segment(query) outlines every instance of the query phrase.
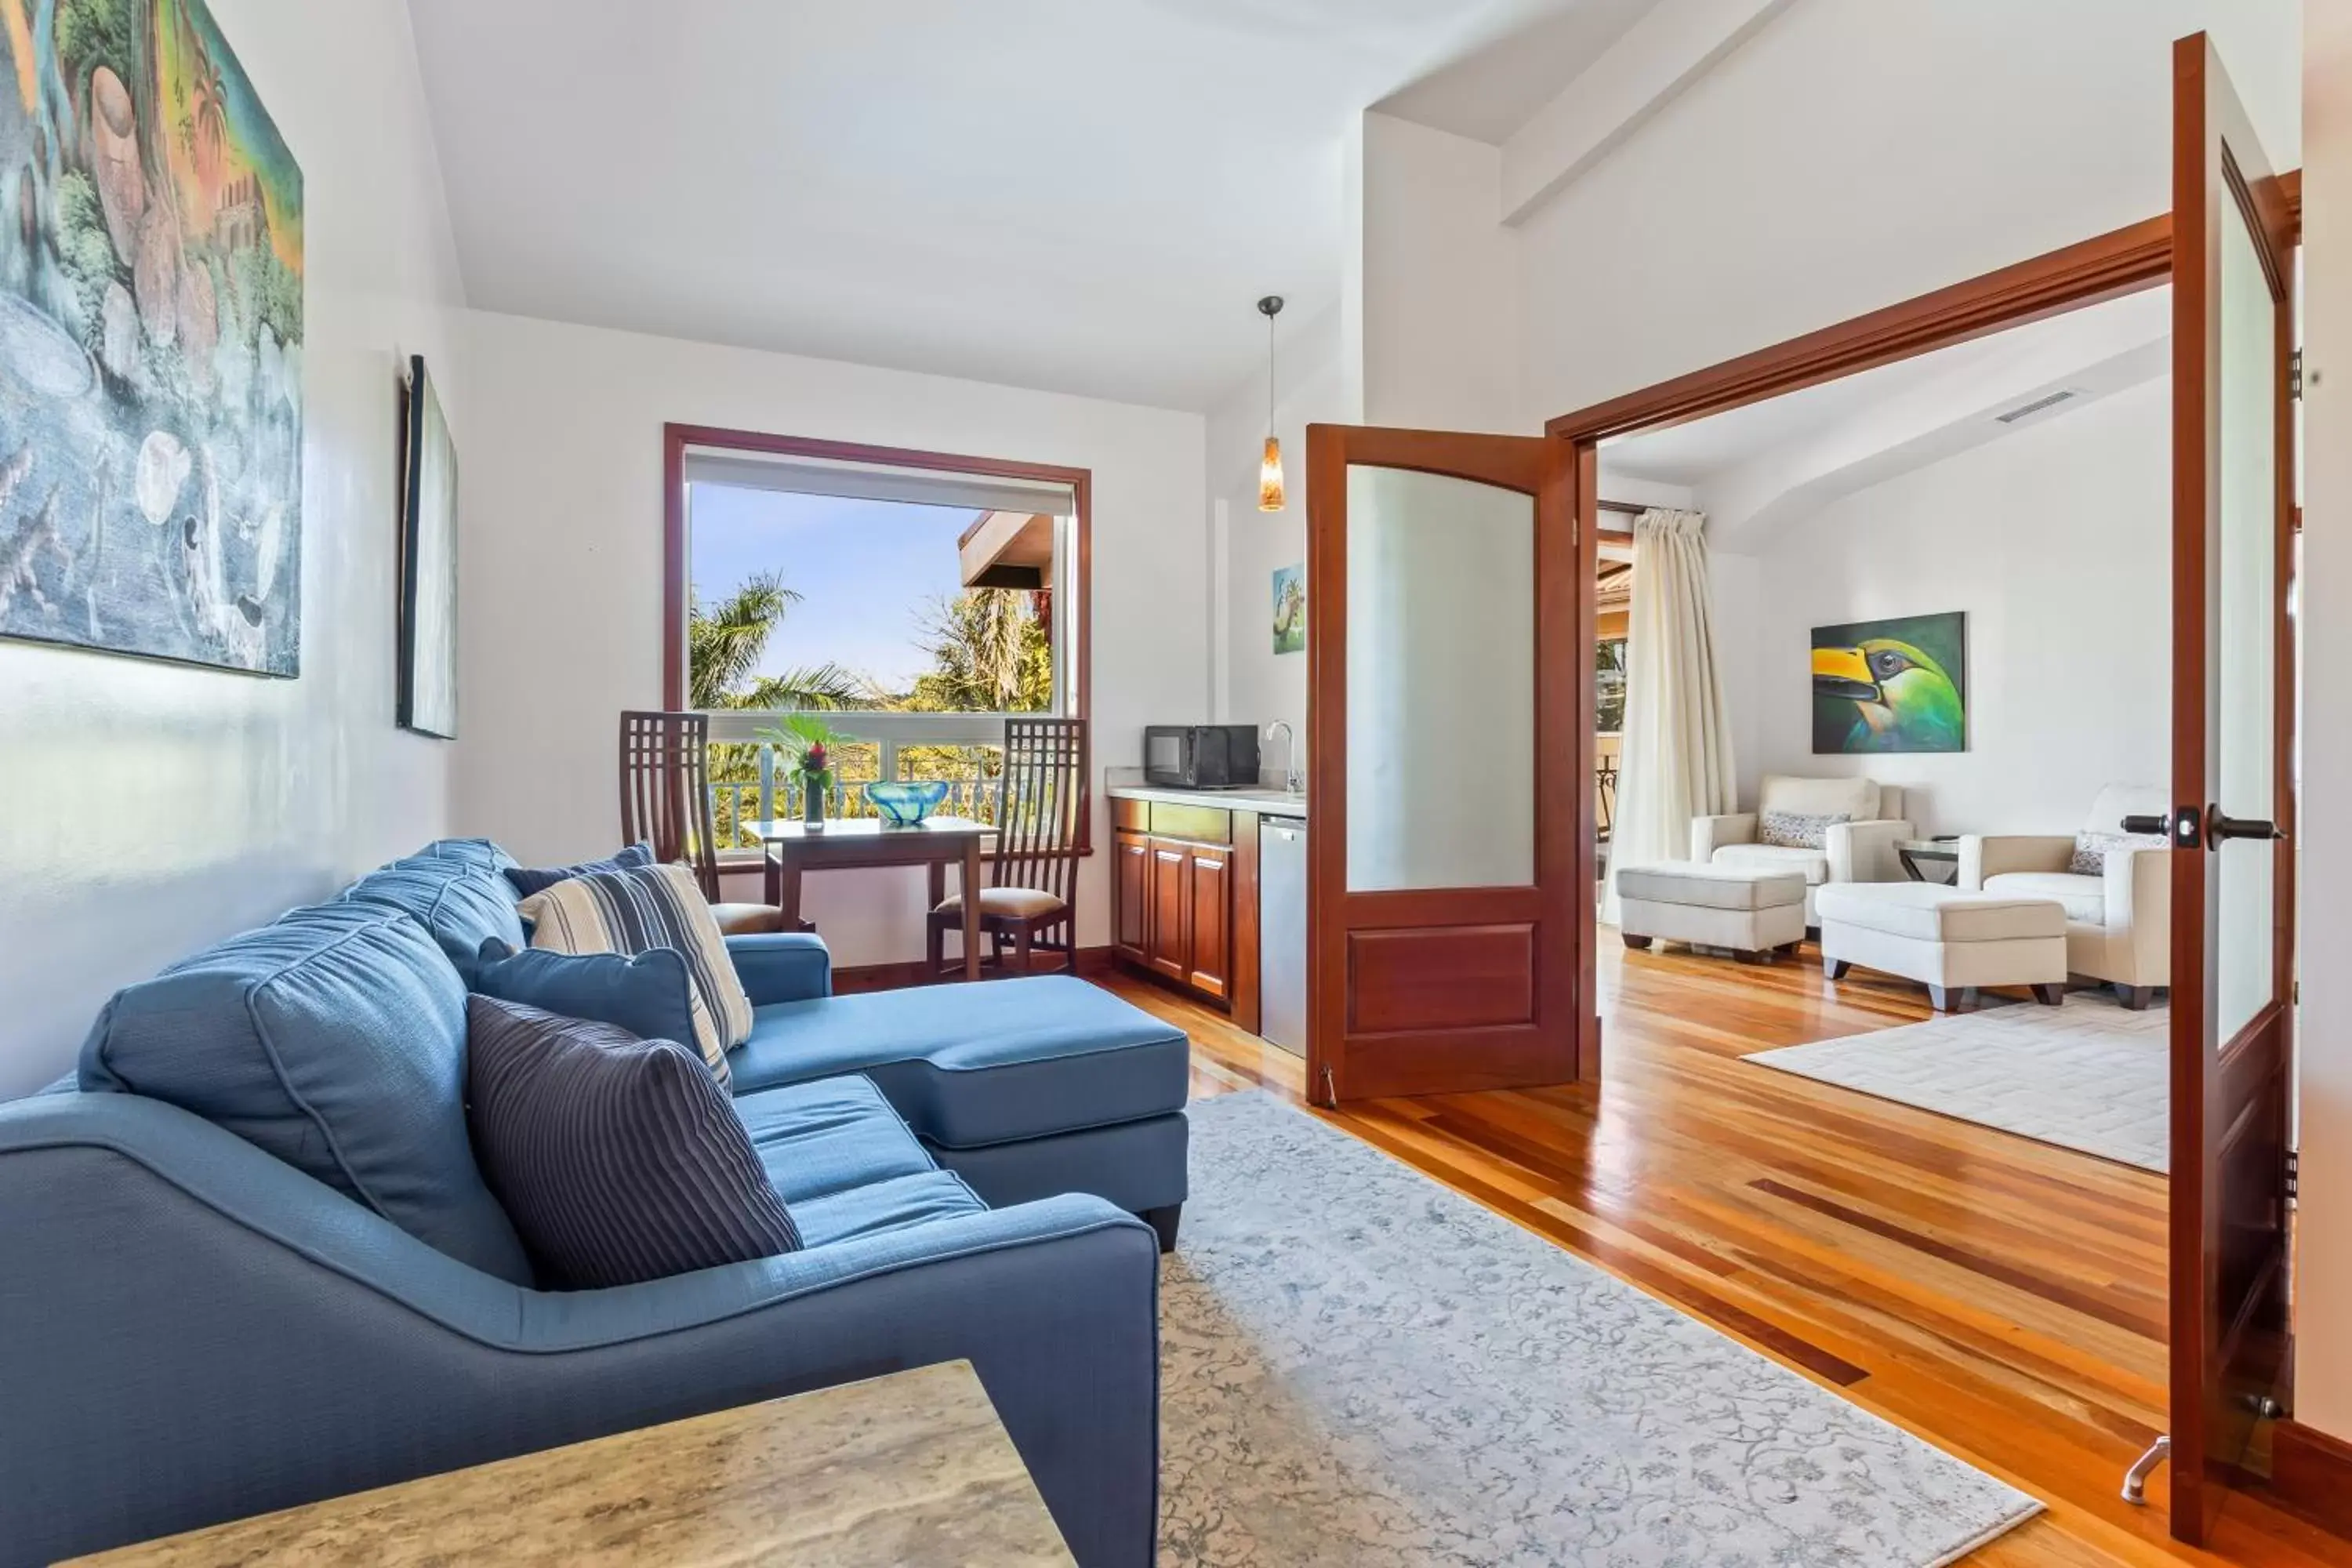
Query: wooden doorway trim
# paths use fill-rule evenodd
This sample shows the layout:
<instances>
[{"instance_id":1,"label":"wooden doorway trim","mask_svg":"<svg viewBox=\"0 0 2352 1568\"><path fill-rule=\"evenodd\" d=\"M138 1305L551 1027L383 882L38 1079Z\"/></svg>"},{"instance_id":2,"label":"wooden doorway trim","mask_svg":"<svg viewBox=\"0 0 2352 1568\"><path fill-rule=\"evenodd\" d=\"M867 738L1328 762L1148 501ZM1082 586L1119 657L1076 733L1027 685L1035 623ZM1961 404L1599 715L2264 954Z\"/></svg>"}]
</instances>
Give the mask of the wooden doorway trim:
<instances>
[{"instance_id":1,"label":"wooden doorway trim","mask_svg":"<svg viewBox=\"0 0 2352 1568\"><path fill-rule=\"evenodd\" d=\"M1584 444L1693 420L1899 361L2165 282L2171 276L2171 218L2168 213L1547 421L1547 435ZM2277 188L2286 201L2290 236L2300 241L2301 172L2282 174ZM1589 503L1580 516L1594 515Z\"/></svg>"}]
</instances>

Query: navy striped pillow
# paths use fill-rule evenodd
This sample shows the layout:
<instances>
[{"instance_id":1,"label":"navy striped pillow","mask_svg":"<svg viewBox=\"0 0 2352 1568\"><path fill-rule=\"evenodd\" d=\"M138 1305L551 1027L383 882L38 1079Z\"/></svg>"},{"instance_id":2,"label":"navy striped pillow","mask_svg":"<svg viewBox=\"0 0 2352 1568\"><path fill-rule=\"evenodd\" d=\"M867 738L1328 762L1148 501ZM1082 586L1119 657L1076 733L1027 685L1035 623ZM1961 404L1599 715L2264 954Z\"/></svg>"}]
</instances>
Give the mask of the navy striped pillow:
<instances>
[{"instance_id":1,"label":"navy striped pillow","mask_svg":"<svg viewBox=\"0 0 2352 1568\"><path fill-rule=\"evenodd\" d=\"M512 865L504 868L504 876L519 897L528 897L564 880L587 874L635 868L654 864L654 852L649 842L628 846L607 858L555 868L529 868Z\"/></svg>"},{"instance_id":2,"label":"navy striped pillow","mask_svg":"<svg viewBox=\"0 0 2352 1568\"><path fill-rule=\"evenodd\" d=\"M560 1017L526 1005L474 994L467 998L467 1122L478 1164L549 1289L594 1289L632 1283L800 1249L797 1227L770 1182L729 1097L690 1047L666 1040L642 1041L614 1026Z\"/></svg>"}]
</instances>

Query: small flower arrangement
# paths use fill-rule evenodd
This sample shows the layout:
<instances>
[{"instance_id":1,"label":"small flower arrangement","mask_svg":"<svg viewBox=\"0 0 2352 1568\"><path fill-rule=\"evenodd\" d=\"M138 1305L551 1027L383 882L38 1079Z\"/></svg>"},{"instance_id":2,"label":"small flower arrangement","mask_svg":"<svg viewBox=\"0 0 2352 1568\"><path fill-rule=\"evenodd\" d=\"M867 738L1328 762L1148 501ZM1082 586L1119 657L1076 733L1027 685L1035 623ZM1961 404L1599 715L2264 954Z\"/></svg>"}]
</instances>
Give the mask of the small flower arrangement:
<instances>
[{"instance_id":1,"label":"small flower arrangement","mask_svg":"<svg viewBox=\"0 0 2352 1568\"><path fill-rule=\"evenodd\" d=\"M760 731L761 737L777 747L786 756L788 770L800 775L803 791L803 820L814 825L824 820L824 804L835 782L830 762L830 748L844 739L817 716L798 713L784 720L782 725Z\"/></svg>"}]
</instances>

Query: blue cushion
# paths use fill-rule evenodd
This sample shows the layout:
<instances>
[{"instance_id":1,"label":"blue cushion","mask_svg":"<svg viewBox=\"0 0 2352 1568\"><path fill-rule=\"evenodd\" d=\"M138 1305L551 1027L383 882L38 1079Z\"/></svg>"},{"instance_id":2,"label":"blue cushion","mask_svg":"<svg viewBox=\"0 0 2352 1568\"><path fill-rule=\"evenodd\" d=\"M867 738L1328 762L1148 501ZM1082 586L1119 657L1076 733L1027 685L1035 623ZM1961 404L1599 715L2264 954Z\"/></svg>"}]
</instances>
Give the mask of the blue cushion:
<instances>
[{"instance_id":1,"label":"blue cushion","mask_svg":"<svg viewBox=\"0 0 2352 1568\"><path fill-rule=\"evenodd\" d=\"M755 1009L751 1037L729 1058L737 1093L853 1073L866 1073L922 1138L944 1147L973 1147L1161 1115L1185 1105L1191 1077L1184 1032L1084 981L1067 976L1038 976L971 984L938 985L770 1005Z\"/></svg>"},{"instance_id":2,"label":"blue cushion","mask_svg":"<svg viewBox=\"0 0 2352 1568\"><path fill-rule=\"evenodd\" d=\"M517 864L513 857L494 842L486 838L449 838L432 841L416 852L419 857L458 859L496 873Z\"/></svg>"},{"instance_id":3,"label":"blue cushion","mask_svg":"<svg viewBox=\"0 0 2352 1568\"><path fill-rule=\"evenodd\" d=\"M736 1098L735 1109L777 1190L793 1205L866 1184L935 1170L934 1162L869 1080L848 1076Z\"/></svg>"},{"instance_id":4,"label":"blue cushion","mask_svg":"<svg viewBox=\"0 0 2352 1568\"><path fill-rule=\"evenodd\" d=\"M563 880L586 874L627 869L654 864L654 852L649 842L628 847L608 858L556 868L529 868L510 865L503 868L503 875L518 897L528 897Z\"/></svg>"},{"instance_id":5,"label":"blue cushion","mask_svg":"<svg viewBox=\"0 0 2352 1568\"><path fill-rule=\"evenodd\" d=\"M402 912L369 903L341 902L296 910L274 924L234 937L114 995L84 1044L79 1070L82 1087L149 1095L205 1118L360 1202L437 1249L513 1283L529 1284L532 1271L512 1227L484 1184L468 1142L465 1117L465 990L457 973L422 928Z\"/></svg>"},{"instance_id":6,"label":"blue cushion","mask_svg":"<svg viewBox=\"0 0 2352 1568\"><path fill-rule=\"evenodd\" d=\"M562 1017L517 1004L476 994L468 999L468 1124L484 1169L550 1288L588 1289L619 1287L797 1251L802 1239L722 1089L692 1048L669 1040L639 1040L611 1025Z\"/></svg>"},{"instance_id":7,"label":"blue cushion","mask_svg":"<svg viewBox=\"0 0 2352 1568\"><path fill-rule=\"evenodd\" d=\"M795 1206L793 1213L805 1246L814 1247L910 1228L941 1220L985 1212L986 1206L953 1172L934 1170L858 1187Z\"/></svg>"},{"instance_id":8,"label":"blue cushion","mask_svg":"<svg viewBox=\"0 0 2352 1568\"><path fill-rule=\"evenodd\" d=\"M486 940L496 939L510 949L520 949L528 942L509 889L489 865L463 857L425 853L392 862L357 881L341 894L344 900L401 910L413 917L430 932L454 963L471 963Z\"/></svg>"},{"instance_id":9,"label":"blue cushion","mask_svg":"<svg viewBox=\"0 0 2352 1568\"><path fill-rule=\"evenodd\" d=\"M689 973L683 956L672 949L654 949L634 956L613 953L574 954L529 948L517 952L493 939L486 942L473 965L460 965L469 989L480 994L529 1005L558 1016L614 1025L642 1039L666 1039L694 1047Z\"/></svg>"}]
</instances>

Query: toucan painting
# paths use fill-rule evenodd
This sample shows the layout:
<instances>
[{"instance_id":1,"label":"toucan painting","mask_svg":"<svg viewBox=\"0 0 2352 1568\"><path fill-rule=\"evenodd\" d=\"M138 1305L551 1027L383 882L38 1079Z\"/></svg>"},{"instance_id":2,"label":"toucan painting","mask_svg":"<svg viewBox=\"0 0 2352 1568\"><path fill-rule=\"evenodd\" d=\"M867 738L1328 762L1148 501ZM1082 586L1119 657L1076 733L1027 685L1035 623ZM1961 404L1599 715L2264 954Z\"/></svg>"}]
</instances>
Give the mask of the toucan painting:
<instances>
[{"instance_id":1,"label":"toucan painting","mask_svg":"<svg viewBox=\"0 0 2352 1568\"><path fill-rule=\"evenodd\" d=\"M1814 628L1811 637L1814 753L1948 752L1966 751L1966 614L1953 612Z\"/></svg>"}]
</instances>

